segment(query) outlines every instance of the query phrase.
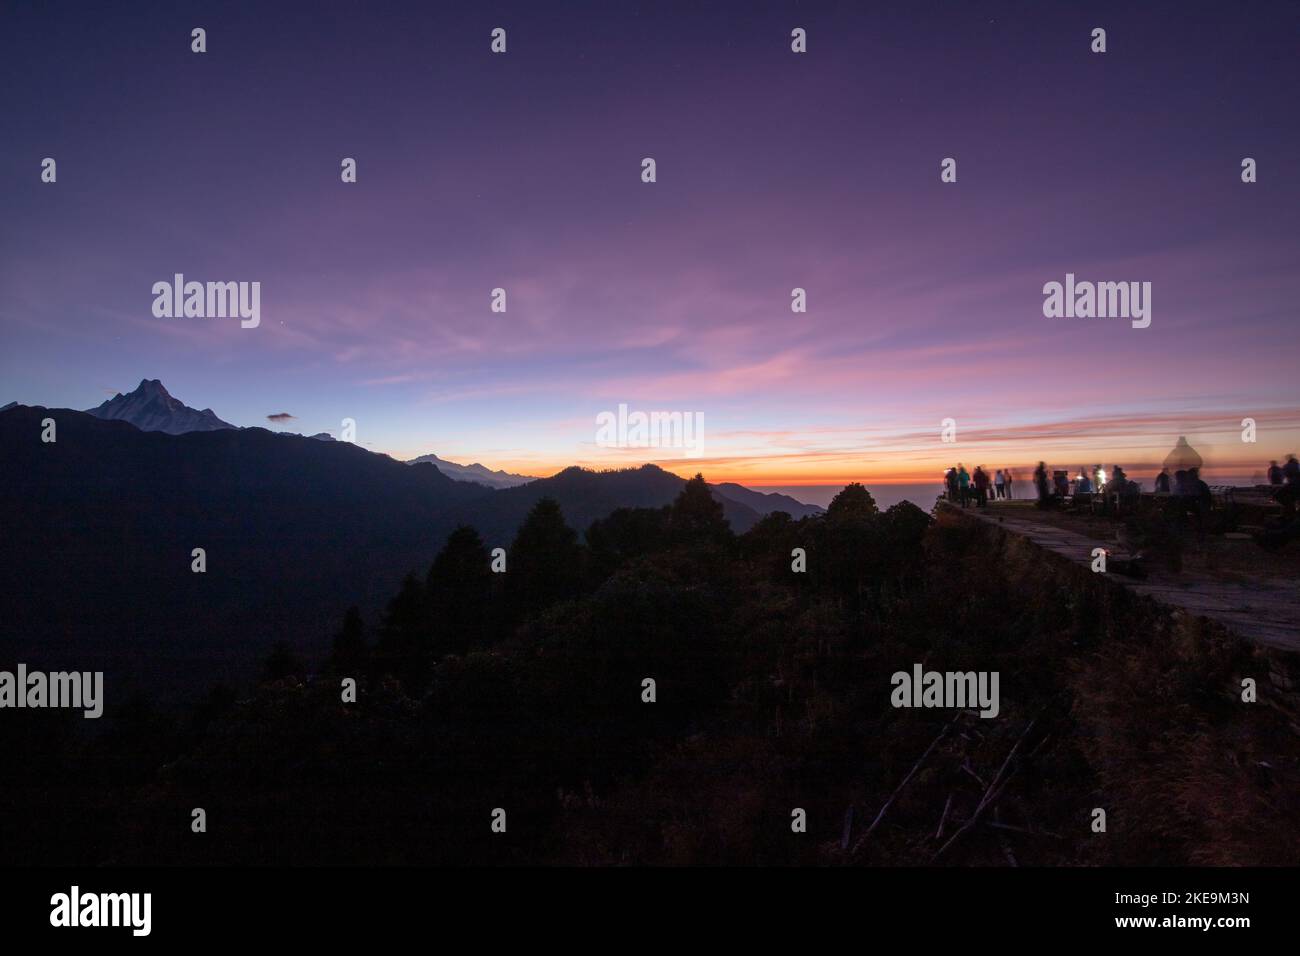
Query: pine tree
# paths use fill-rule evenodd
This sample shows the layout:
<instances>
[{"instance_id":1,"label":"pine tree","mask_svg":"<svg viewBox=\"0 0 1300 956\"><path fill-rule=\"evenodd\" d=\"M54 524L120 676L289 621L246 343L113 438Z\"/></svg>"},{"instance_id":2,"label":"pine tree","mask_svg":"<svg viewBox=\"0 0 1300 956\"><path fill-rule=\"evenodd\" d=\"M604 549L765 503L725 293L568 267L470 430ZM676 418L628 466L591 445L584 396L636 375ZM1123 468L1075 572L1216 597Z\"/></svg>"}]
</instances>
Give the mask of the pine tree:
<instances>
[{"instance_id":1,"label":"pine tree","mask_svg":"<svg viewBox=\"0 0 1300 956\"><path fill-rule=\"evenodd\" d=\"M381 624L377 652L380 669L398 678L407 692L413 695L421 694L428 684L431 673L433 642L424 585L413 575L407 575L398 594L390 602Z\"/></svg>"},{"instance_id":2,"label":"pine tree","mask_svg":"<svg viewBox=\"0 0 1300 956\"><path fill-rule=\"evenodd\" d=\"M364 625L358 608L354 606L347 609L341 630L334 637L331 663L334 673L355 677L366 665L369 650L364 635Z\"/></svg>"},{"instance_id":3,"label":"pine tree","mask_svg":"<svg viewBox=\"0 0 1300 956\"><path fill-rule=\"evenodd\" d=\"M619 508L606 517L593 522L587 529L585 536L589 551L591 578L593 585L602 581L628 561L651 554L665 546L668 540L668 523L669 507L655 509L649 508Z\"/></svg>"},{"instance_id":4,"label":"pine tree","mask_svg":"<svg viewBox=\"0 0 1300 956\"><path fill-rule=\"evenodd\" d=\"M815 536L815 558L812 562L811 576L819 587L828 588L840 599L847 602L846 609L855 614L864 610L870 602L878 582L883 543L879 525L879 513L873 498L866 488L856 482L848 485L837 494L828 507L825 519L820 525Z\"/></svg>"},{"instance_id":5,"label":"pine tree","mask_svg":"<svg viewBox=\"0 0 1300 956\"><path fill-rule=\"evenodd\" d=\"M855 482L848 485L837 494L827 509L827 517L832 522L855 521L869 520L878 514L878 508L870 492L860 483Z\"/></svg>"},{"instance_id":6,"label":"pine tree","mask_svg":"<svg viewBox=\"0 0 1300 956\"><path fill-rule=\"evenodd\" d=\"M725 518L722 504L714 497L711 489L701 474L697 474L687 482L671 507L670 518L670 530L675 543L699 544L726 541L731 535L731 529Z\"/></svg>"},{"instance_id":7,"label":"pine tree","mask_svg":"<svg viewBox=\"0 0 1300 956\"><path fill-rule=\"evenodd\" d=\"M529 614L576 594L581 582L583 556L574 531L566 524L559 503L546 496L536 503L518 532L508 552L507 587L514 613L518 616Z\"/></svg>"},{"instance_id":8,"label":"pine tree","mask_svg":"<svg viewBox=\"0 0 1300 956\"><path fill-rule=\"evenodd\" d=\"M431 623L439 638L436 652L463 654L470 649L486 647L496 639L499 602L488 551L476 530L468 526L459 526L451 535L431 566L426 579L426 592Z\"/></svg>"}]
</instances>

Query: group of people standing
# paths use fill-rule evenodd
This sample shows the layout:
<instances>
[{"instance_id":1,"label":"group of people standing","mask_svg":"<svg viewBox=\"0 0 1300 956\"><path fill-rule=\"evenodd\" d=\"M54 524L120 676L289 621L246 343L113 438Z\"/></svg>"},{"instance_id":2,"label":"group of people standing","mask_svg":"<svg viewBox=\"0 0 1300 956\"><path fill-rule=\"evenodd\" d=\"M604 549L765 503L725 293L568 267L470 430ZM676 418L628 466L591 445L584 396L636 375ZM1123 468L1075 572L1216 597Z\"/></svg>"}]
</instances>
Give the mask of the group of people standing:
<instances>
[{"instance_id":1,"label":"group of people standing","mask_svg":"<svg viewBox=\"0 0 1300 956\"><path fill-rule=\"evenodd\" d=\"M1066 470L1056 470L1050 474L1044 462L1040 461L1033 473L1033 482L1039 505L1045 507L1071 496L1097 496L1102 500L1120 502L1138 498L1142 485L1128 478L1123 468L1117 465L1109 477L1099 463L1091 469L1080 469L1078 476L1072 480ZM989 499L1014 499L1015 475L1009 467L991 472L981 464L969 473L962 463L946 470L944 477L946 499L963 507L986 507ZM1154 479L1154 491L1158 494L1191 501L1207 511L1212 497L1209 486L1201 478L1197 467L1176 470L1172 476L1166 467ZM1282 505L1287 515L1295 514L1300 503L1300 463L1294 455L1288 455L1284 466L1272 461L1268 473L1269 484L1275 487L1274 496Z\"/></svg>"},{"instance_id":2,"label":"group of people standing","mask_svg":"<svg viewBox=\"0 0 1300 956\"><path fill-rule=\"evenodd\" d=\"M1171 478L1167 469L1163 469L1155 478L1155 491L1172 495L1176 497L1208 500L1212 496L1209 487L1200 477L1199 468L1194 467L1184 470L1177 470Z\"/></svg>"},{"instance_id":3,"label":"group of people standing","mask_svg":"<svg viewBox=\"0 0 1300 956\"><path fill-rule=\"evenodd\" d=\"M1082 501L1096 507L1109 508L1112 504L1122 510L1130 509L1142 493L1141 484L1129 478L1121 466L1115 465L1109 478L1100 463L1091 469L1081 469L1073 481L1064 470L1056 470L1049 476L1045 463L1040 461L1033 476L1039 507L1051 507L1071 497L1076 505ZM1154 490L1157 496L1167 496L1182 502L1200 512L1209 512L1213 493L1200 476L1198 467L1176 470L1171 477L1166 467L1154 479Z\"/></svg>"},{"instance_id":4,"label":"group of people standing","mask_svg":"<svg viewBox=\"0 0 1300 956\"><path fill-rule=\"evenodd\" d=\"M1067 471L1055 470L1049 480L1045 463L1040 461L1034 473L1034 482L1040 507L1047 507L1070 496L1077 503L1081 501L1093 503L1100 501L1103 505L1113 500L1116 504L1134 501L1141 493L1141 484L1129 478L1121 466L1115 464L1109 477L1101 464L1097 464L1091 469L1081 468L1076 478L1071 481ZM1161 490L1161 478L1165 479L1167 486L1168 474L1163 471L1157 479L1157 491Z\"/></svg>"},{"instance_id":5,"label":"group of people standing","mask_svg":"<svg viewBox=\"0 0 1300 956\"><path fill-rule=\"evenodd\" d=\"M976 466L973 473L969 473L959 462L955 468L949 468L945 473L945 487L947 500L965 507L973 503L978 507L986 507L990 498L1010 499L1014 497L1014 475L1010 469L998 469L992 476L984 466Z\"/></svg>"},{"instance_id":6,"label":"group of people standing","mask_svg":"<svg viewBox=\"0 0 1300 956\"><path fill-rule=\"evenodd\" d=\"M1041 460L1031 475L1038 508L1049 509L1064 507L1104 514L1127 515L1141 508L1142 484L1129 478L1122 467L1115 465L1109 475L1101 465L1081 468L1073 478L1068 470L1050 469ZM1164 467L1154 478L1154 493L1148 502L1155 514L1163 515L1173 528L1182 528L1190 517L1199 536L1207 533L1214 511L1214 492L1201 477L1199 467ZM1300 460L1291 453L1282 465L1273 460L1268 469L1269 492L1282 508L1282 517L1268 520L1266 529L1256 538L1263 547L1272 551L1300 538ZM965 508L973 504L978 508L986 508L989 498L1014 499L1015 474L1007 467L992 473L982 465L970 472L960 463L944 472L946 500Z\"/></svg>"}]
</instances>

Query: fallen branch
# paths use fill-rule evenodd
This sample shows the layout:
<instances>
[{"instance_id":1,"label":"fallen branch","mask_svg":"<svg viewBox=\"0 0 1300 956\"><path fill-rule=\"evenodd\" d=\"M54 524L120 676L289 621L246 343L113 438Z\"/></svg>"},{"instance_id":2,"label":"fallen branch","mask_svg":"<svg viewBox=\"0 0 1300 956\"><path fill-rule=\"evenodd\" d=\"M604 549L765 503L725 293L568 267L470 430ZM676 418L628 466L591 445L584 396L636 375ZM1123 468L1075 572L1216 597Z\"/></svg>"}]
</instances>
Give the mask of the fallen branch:
<instances>
[{"instance_id":1,"label":"fallen branch","mask_svg":"<svg viewBox=\"0 0 1300 956\"><path fill-rule=\"evenodd\" d=\"M987 788L988 784L979 775L974 772L969 763L969 758L962 764L961 769L978 782L982 788Z\"/></svg>"},{"instance_id":2,"label":"fallen branch","mask_svg":"<svg viewBox=\"0 0 1300 956\"><path fill-rule=\"evenodd\" d=\"M944 827L948 817L954 795L951 791L945 803L943 812L935 835L935 839L942 839Z\"/></svg>"},{"instance_id":3,"label":"fallen branch","mask_svg":"<svg viewBox=\"0 0 1300 956\"><path fill-rule=\"evenodd\" d=\"M1015 832L1035 836L1044 836L1056 839L1065 839L1061 835L1048 831L1016 826L998 822L990 822L987 825L993 828Z\"/></svg>"},{"instance_id":4,"label":"fallen branch","mask_svg":"<svg viewBox=\"0 0 1300 956\"><path fill-rule=\"evenodd\" d=\"M882 807L874 820L853 849L856 854L882 820L890 807L922 765L938 743L945 737L957 719L955 716L940 732L936 738L929 745Z\"/></svg>"},{"instance_id":5,"label":"fallen branch","mask_svg":"<svg viewBox=\"0 0 1300 956\"><path fill-rule=\"evenodd\" d=\"M932 861L936 860L977 823L985 811L999 799L1012 775L1007 773L1007 769L1023 743L1035 725L1037 718L1033 718L1029 723L1009 752L972 815L960 829L933 854Z\"/></svg>"}]
</instances>

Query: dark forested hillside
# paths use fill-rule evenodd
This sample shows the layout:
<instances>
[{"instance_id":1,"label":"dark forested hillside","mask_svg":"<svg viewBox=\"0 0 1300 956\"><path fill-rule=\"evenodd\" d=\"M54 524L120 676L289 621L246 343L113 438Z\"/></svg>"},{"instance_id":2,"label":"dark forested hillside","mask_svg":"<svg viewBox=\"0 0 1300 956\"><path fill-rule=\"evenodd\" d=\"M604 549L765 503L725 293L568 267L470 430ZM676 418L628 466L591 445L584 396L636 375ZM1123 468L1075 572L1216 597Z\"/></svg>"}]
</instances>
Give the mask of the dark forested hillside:
<instances>
[{"instance_id":1,"label":"dark forested hillside","mask_svg":"<svg viewBox=\"0 0 1300 956\"><path fill-rule=\"evenodd\" d=\"M456 522L473 526L495 543L507 540L522 523L534 505L543 498L551 498L559 503L572 527L582 529L620 507L643 508L662 507L671 503L682 490L685 480L652 464L637 468L597 472L572 466L552 477L501 491L491 498L470 502L454 511ZM735 532L747 531L761 516L753 508L715 490L726 519Z\"/></svg>"},{"instance_id":2,"label":"dark forested hillside","mask_svg":"<svg viewBox=\"0 0 1300 956\"><path fill-rule=\"evenodd\" d=\"M493 547L508 544L539 499L556 499L571 526L581 529L623 507L665 507L679 494L685 480L653 466L600 473L574 468L525 486L498 491L448 478L430 464L406 465L345 442L325 442L255 428L164 434L70 410L16 406L0 414L0 511L6 532L0 538L0 568L23 585L0 596L0 658L107 670L123 685L169 699L195 695L214 677L235 681L255 677L258 662L277 642L310 657L327 649L322 636L349 606L377 613L406 574L424 569L457 525L470 525ZM760 518L751 508L719 495L724 516L735 530L746 530ZM204 548L205 572L192 572L193 549ZM44 419L55 420L55 442L41 441Z\"/></svg>"},{"instance_id":3,"label":"dark forested hillside","mask_svg":"<svg viewBox=\"0 0 1300 956\"><path fill-rule=\"evenodd\" d=\"M1286 859L1300 831L1291 802L1299 749L1282 713L1232 705L1220 692L1254 653L1237 641L1176 622L1092 579L1046 574L1033 553L982 528L929 516L906 502L880 514L866 489L851 484L822 515L796 520L777 512L736 536L709 486L697 477L666 507L617 509L579 535L555 499L539 499L508 544L506 569L494 570L489 547L473 527L456 528L432 561L393 590L382 614L348 611L321 638L332 650L310 659L281 647L266 657L260 680L244 688L214 687L202 706L168 714L143 698L115 702L101 734L87 736L63 714L23 714L0 741L12 766L41 769L0 778L0 851L13 860L93 859L111 863L518 863L957 864L1268 863ZM918 665L1001 673L1001 704L996 720L961 711L899 709L891 704L890 674ZM1110 808L1113 838L1096 839L1087 822L1097 804ZM996 805L977 829L968 828L998 783ZM209 828L199 837L189 827L194 808L204 808ZM806 833L791 828L796 810L806 814Z\"/></svg>"},{"instance_id":4,"label":"dark forested hillside","mask_svg":"<svg viewBox=\"0 0 1300 956\"><path fill-rule=\"evenodd\" d=\"M935 519L906 502L881 513L865 487L848 485L822 514L759 513L697 477L689 482L654 467L598 473L577 469L497 492L344 444L241 428L169 436L67 410L14 407L1 413L0 664L106 671L106 716L87 722L63 712L13 712L0 737L8 761L0 781L0 845L7 861L168 862L980 863L1271 862L1295 844L1300 824L1284 799L1300 755L1281 715L1266 708L1223 707L1218 693L1252 653L1231 638L1178 625L1089 581L1069 583L986 531ZM890 674L918 666L1001 674L998 719L891 706ZM1015 785L999 792L995 830L964 835L1014 751ZM1089 840L1085 814L1104 800L1125 840ZM187 822L195 806L213 814L206 840L196 844ZM1253 742L1230 766L1216 757L1235 739ZM493 810L508 814L506 833L489 829ZM56 421L56 441L41 442L44 419ZM194 572L192 549L204 548L206 571ZM806 814L807 832L791 831L794 810Z\"/></svg>"},{"instance_id":5,"label":"dark forested hillside","mask_svg":"<svg viewBox=\"0 0 1300 956\"><path fill-rule=\"evenodd\" d=\"M155 694L200 688L214 677L249 676L249 665L278 640L307 648L351 605L379 607L407 571L426 565L446 537L447 526L437 518L447 508L492 492L446 478L431 465L409 466L343 442L324 442L257 429L226 429L167 436L73 410L18 407L0 414L0 518L0 566L9 585L0 598L0 650L6 657L87 668L96 665ZM206 572L192 572L194 548L205 549ZM42 420L56 421L55 442L42 442Z\"/></svg>"}]
</instances>

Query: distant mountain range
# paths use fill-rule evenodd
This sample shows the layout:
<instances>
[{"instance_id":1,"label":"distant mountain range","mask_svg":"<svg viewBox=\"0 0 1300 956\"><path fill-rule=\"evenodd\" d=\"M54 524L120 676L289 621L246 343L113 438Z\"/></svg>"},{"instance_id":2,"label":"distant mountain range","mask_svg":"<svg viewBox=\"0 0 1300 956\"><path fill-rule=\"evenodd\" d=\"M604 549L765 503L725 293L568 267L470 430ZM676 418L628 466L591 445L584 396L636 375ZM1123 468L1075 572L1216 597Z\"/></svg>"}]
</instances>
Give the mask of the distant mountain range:
<instances>
[{"instance_id":1,"label":"distant mountain range","mask_svg":"<svg viewBox=\"0 0 1300 956\"><path fill-rule=\"evenodd\" d=\"M787 495L776 493L763 493L730 482L713 485L715 493L747 506L762 516L778 511L786 512L796 519L822 514L826 510L819 506L801 502Z\"/></svg>"},{"instance_id":2,"label":"distant mountain range","mask_svg":"<svg viewBox=\"0 0 1300 956\"><path fill-rule=\"evenodd\" d=\"M593 521L618 507L639 506L624 495L631 493L635 498L647 492L654 500L646 506L660 506L653 488L658 483L675 498L683 481L653 465L613 472L595 472L573 467L548 480L489 469L478 463L466 466L443 460L432 453L410 460L408 464L431 463L448 477L503 490L541 481L532 493L493 499L493 509L500 512L504 501L519 501L531 504L544 495L558 498L571 497L575 520L570 523L581 531L591 522L582 519L590 511ZM734 483L712 485L716 497L724 503L724 511L736 531L747 530L757 519L775 511L784 511L796 519L823 513L823 508L801 502L787 495L761 493ZM499 523L479 514L466 522L479 525ZM591 490L596 497L584 499L583 492ZM739 508L726 509L732 505L744 506Z\"/></svg>"},{"instance_id":3,"label":"distant mountain range","mask_svg":"<svg viewBox=\"0 0 1300 956\"><path fill-rule=\"evenodd\" d=\"M197 410L185 404L170 394L160 380L142 380L135 390L125 395L119 393L96 408L85 410L100 419L125 421L144 431L155 431L174 435L239 427L220 419L211 409ZM445 475L455 480L471 482L492 488L507 488L536 480L532 477L491 470L480 464L460 465L430 454L411 460L411 464L426 462L432 463ZM327 431L304 437L333 442L335 438ZM6 409L18 404L12 402Z\"/></svg>"},{"instance_id":4,"label":"distant mountain range","mask_svg":"<svg viewBox=\"0 0 1300 956\"><path fill-rule=\"evenodd\" d=\"M218 418L211 409L195 410L171 396L159 380L141 380L138 388L126 395L119 393L96 408L85 411L100 419L126 421L143 431L156 431L176 435L192 432L235 428L235 426Z\"/></svg>"},{"instance_id":5,"label":"distant mountain range","mask_svg":"<svg viewBox=\"0 0 1300 956\"><path fill-rule=\"evenodd\" d=\"M471 501L448 513L455 523L472 525L485 537L501 543L510 539L536 502L545 497L553 498L560 504L568 524L582 533L596 520L606 517L618 508L659 508L671 504L681 492L686 480L651 463L640 467L599 472L572 466L549 478L538 479ZM723 515L736 533L743 533L753 527L762 517L775 511L785 511L795 518L822 513L823 509L798 502L788 496L755 492L735 484L711 485L715 497L723 506Z\"/></svg>"},{"instance_id":6,"label":"distant mountain range","mask_svg":"<svg viewBox=\"0 0 1300 956\"><path fill-rule=\"evenodd\" d=\"M69 409L19 406L0 413L0 577L25 584L0 590L0 661L40 660L52 666L111 671L120 689L140 684L155 693L183 693L217 680L244 680L277 640L320 652L349 605L358 604L371 622L408 571L425 572L453 526L445 512L493 491L447 478L431 466L411 467L348 442L328 442L255 428L222 428L171 435ZM56 441L43 443L41 421L49 416L57 423ZM195 547L205 549L206 571L191 571Z\"/></svg>"},{"instance_id":7,"label":"distant mountain range","mask_svg":"<svg viewBox=\"0 0 1300 956\"><path fill-rule=\"evenodd\" d=\"M468 481L497 489L513 487L537 480L533 477L509 473L503 470L492 470L478 463L463 465L444 460L433 454L428 454L409 460L407 464L431 463L442 473L455 480Z\"/></svg>"},{"instance_id":8,"label":"distant mountain range","mask_svg":"<svg viewBox=\"0 0 1300 956\"><path fill-rule=\"evenodd\" d=\"M211 409L196 410L175 399L159 380L141 380L138 387L128 395L119 394L86 413L102 419L126 421L144 431L157 431L173 435L238 427L219 419ZM744 506L746 510L735 510L730 515L735 531L743 531L758 518L775 511L783 511L797 518L823 513L824 508L806 504L786 495L761 493L734 483L714 485L715 495L726 502ZM427 454L407 461L409 465L429 463L448 478L500 490L513 488L538 481L535 477L490 469L479 463L463 465L442 459L435 454ZM599 505L593 502L580 506L580 513L602 517L616 507L632 506L632 502L608 500ZM285 432L275 434L334 442L334 437L328 431L306 436ZM591 522L570 522L581 531ZM549 492L542 490L537 495L523 497L533 501ZM14 401L0 410L17 407Z\"/></svg>"},{"instance_id":9,"label":"distant mountain range","mask_svg":"<svg viewBox=\"0 0 1300 956\"><path fill-rule=\"evenodd\" d=\"M685 480L653 465L601 473L572 466L553 476L499 489L451 478L432 459L408 464L345 442L228 426L209 411L194 413L218 425L180 434L169 432L193 413L149 380L136 391L89 412L14 404L0 413L0 575L23 586L0 590L0 661L39 660L49 667L116 670L118 680L180 693L218 679L240 680L279 639L314 655L322 652L347 607L356 603L371 623L409 571L423 574L457 525L474 525L489 547L508 546L531 508L545 495L557 500L568 524L582 535L592 522L624 507L660 508L673 503ZM788 498L725 484L713 489L733 530L741 534L775 509L798 515L821 511ZM43 443L41 421L48 416L57 422L57 439ZM206 551L206 572L190 570L195 547ZM127 415L160 428L142 431Z\"/></svg>"},{"instance_id":10,"label":"distant mountain range","mask_svg":"<svg viewBox=\"0 0 1300 956\"><path fill-rule=\"evenodd\" d=\"M560 505L567 523L581 533L595 521L622 507L658 508L673 503L686 481L656 466L647 464L639 468L599 472L572 466L551 477L500 490L488 497L471 501L449 513L455 524L470 524L495 546L509 540L535 504L544 497L554 498ZM724 515L737 533L750 529L762 516L749 507L714 492L723 505Z\"/></svg>"}]
</instances>

